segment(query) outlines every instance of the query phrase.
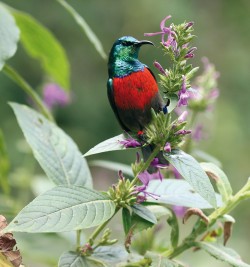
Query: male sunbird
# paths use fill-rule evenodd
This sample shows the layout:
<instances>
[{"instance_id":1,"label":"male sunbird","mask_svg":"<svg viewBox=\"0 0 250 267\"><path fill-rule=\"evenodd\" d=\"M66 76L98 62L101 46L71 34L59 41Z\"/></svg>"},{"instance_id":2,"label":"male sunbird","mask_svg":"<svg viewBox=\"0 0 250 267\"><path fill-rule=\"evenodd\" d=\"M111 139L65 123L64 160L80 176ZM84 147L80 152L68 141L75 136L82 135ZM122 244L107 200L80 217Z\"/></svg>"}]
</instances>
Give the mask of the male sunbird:
<instances>
[{"instance_id":1,"label":"male sunbird","mask_svg":"<svg viewBox=\"0 0 250 267\"><path fill-rule=\"evenodd\" d=\"M112 108L121 126L126 132L131 133L138 134L138 137L143 138L143 131L147 125L151 122L152 118L151 108L153 108L155 112L160 112L163 108L164 105L161 96L160 96L157 83L153 73L148 67L148 66L139 61L138 54L141 46L146 44L153 45L152 42L145 40L140 41L130 36L125 36L116 40L110 52L108 66L109 79L107 83L108 93L108 97ZM154 146L150 145L142 148L144 160L148 158L152 151ZM163 157L162 152L157 156L160 163L166 163L166 161ZM158 170L151 166L147 171L154 172Z\"/></svg>"},{"instance_id":2,"label":"male sunbird","mask_svg":"<svg viewBox=\"0 0 250 267\"><path fill-rule=\"evenodd\" d=\"M138 133L142 133L144 129L150 122L152 118L151 111L151 107L157 112L162 111L163 104L159 92L156 80L153 73L146 65L139 61L138 56L139 51L142 45L148 44L153 45L152 42L145 40L140 41L130 36L124 36L115 41L109 55L108 69L109 77L107 85L108 89L108 97L113 110L122 128L127 132Z\"/></svg>"}]
</instances>

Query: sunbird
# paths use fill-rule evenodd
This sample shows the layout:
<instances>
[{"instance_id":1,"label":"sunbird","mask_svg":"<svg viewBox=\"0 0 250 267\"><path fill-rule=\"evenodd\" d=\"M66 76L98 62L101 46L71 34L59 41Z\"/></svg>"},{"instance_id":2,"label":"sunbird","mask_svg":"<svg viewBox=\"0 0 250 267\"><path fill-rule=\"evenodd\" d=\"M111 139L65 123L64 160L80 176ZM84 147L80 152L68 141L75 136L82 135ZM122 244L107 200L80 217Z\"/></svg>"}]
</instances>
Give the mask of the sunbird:
<instances>
[{"instance_id":1,"label":"sunbird","mask_svg":"<svg viewBox=\"0 0 250 267\"><path fill-rule=\"evenodd\" d=\"M108 74L109 76L107 84L108 95L109 101L118 121L123 129L128 133L136 134L140 137L143 137L143 132L145 128L152 120L152 114L151 109L153 108L156 113L160 112L164 106L163 101L160 95L157 83L154 75L147 65L141 62L138 58L138 54L141 46L146 44L153 45L152 42L145 40L140 41L130 36L124 36L115 41L110 51L108 65ZM143 157L147 159L154 146L150 145L142 148ZM155 170L152 167L151 172Z\"/></svg>"},{"instance_id":2,"label":"sunbird","mask_svg":"<svg viewBox=\"0 0 250 267\"><path fill-rule=\"evenodd\" d=\"M146 44L153 45L152 42L145 40L140 41L130 36L125 36L116 40L110 52L108 64L108 72L109 76L107 84L109 101L114 112L122 128L127 132L138 133L138 134L142 133L144 129L150 122L152 118L151 109L152 108L157 112L161 111L163 107L162 99L159 93L158 86L154 74L148 67L138 59L138 54L141 46Z\"/></svg>"}]
</instances>

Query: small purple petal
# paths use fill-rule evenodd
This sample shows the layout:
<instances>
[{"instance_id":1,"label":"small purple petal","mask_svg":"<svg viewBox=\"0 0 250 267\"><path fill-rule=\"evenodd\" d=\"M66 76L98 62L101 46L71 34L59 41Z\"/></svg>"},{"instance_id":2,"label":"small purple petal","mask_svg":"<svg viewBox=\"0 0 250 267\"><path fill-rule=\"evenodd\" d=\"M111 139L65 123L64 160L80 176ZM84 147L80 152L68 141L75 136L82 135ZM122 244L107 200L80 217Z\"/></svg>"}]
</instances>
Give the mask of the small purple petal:
<instances>
[{"instance_id":1,"label":"small purple petal","mask_svg":"<svg viewBox=\"0 0 250 267\"><path fill-rule=\"evenodd\" d=\"M189 94L186 89L186 79L184 75L182 77L183 82L182 80L182 84L181 89L178 93L179 97L178 106L179 107L183 105L185 106L189 103L187 101L189 97Z\"/></svg>"},{"instance_id":2,"label":"small purple petal","mask_svg":"<svg viewBox=\"0 0 250 267\"><path fill-rule=\"evenodd\" d=\"M144 186L147 186L150 180L153 179L149 173L148 171L145 171L141 173L138 175L139 180L141 181Z\"/></svg>"},{"instance_id":3,"label":"small purple petal","mask_svg":"<svg viewBox=\"0 0 250 267\"><path fill-rule=\"evenodd\" d=\"M193 26L194 24L194 22L189 22L187 23L186 24L185 29L187 29Z\"/></svg>"},{"instance_id":4,"label":"small purple petal","mask_svg":"<svg viewBox=\"0 0 250 267\"><path fill-rule=\"evenodd\" d=\"M128 138L128 139L120 141L118 142L126 148L131 148L140 147L141 145L138 141L132 138Z\"/></svg>"},{"instance_id":5,"label":"small purple petal","mask_svg":"<svg viewBox=\"0 0 250 267\"><path fill-rule=\"evenodd\" d=\"M166 76L167 76L167 73L166 72L159 62L155 61L153 62L155 63L153 63L156 68L163 74Z\"/></svg>"},{"instance_id":6,"label":"small purple petal","mask_svg":"<svg viewBox=\"0 0 250 267\"><path fill-rule=\"evenodd\" d=\"M168 168L169 165L167 164L163 164L159 162L161 161L157 158L154 158L150 165L157 168ZM152 173L151 175L153 175Z\"/></svg>"},{"instance_id":7,"label":"small purple petal","mask_svg":"<svg viewBox=\"0 0 250 267\"><path fill-rule=\"evenodd\" d=\"M161 34L164 34L164 32L156 32L154 33L144 33L144 36L153 36Z\"/></svg>"},{"instance_id":8,"label":"small purple petal","mask_svg":"<svg viewBox=\"0 0 250 267\"><path fill-rule=\"evenodd\" d=\"M167 142L164 147L164 151L168 153L171 152L171 144L168 142Z\"/></svg>"},{"instance_id":9,"label":"small purple petal","mask_svg":"<svg viewBox=\"0 0 250 267\"><path fill-rule=\"evenodd\" d=\"M162 31L163 31L163 30L165 26L165 22L172 17L170 16L172 15L169 15L163 19L160 24L160 27Z\"/></svg>"},{"instance_id":10,"label":"small purple petal","mask_svg":"<svg viewBox=\"0 0 250 267\"><path fill-rule=\"evenodd\" d=\"M186 135L191 133L193 131L189 130L180 130L176 132L175 135Z\"/></svg>"},{"instance_id":11,"label":"small purple petal","mask_svg":"<svg viewBox=\"0 0 250 267\"><path fill-rule=\"evenodd\" d=\"M123 177L123 173L120 169L118 172L118 175L121 180L125 180L124 175Z\"/></svg>"}]
</instances>

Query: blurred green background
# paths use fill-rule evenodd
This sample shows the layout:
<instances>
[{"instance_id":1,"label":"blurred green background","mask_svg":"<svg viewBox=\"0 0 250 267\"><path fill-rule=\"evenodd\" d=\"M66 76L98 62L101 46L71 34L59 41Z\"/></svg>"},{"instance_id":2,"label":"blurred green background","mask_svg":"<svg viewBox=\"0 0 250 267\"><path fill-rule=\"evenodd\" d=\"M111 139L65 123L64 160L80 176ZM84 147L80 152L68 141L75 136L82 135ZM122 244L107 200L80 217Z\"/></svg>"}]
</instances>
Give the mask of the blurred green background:
<instances>
[{"instance_id":1,"label":"blurred green background","mask_svg":"<svg viewBox=\"0 0 250 267\"><path fill-rule=\"evenodd\" d=\"M213 62L220 73L219 84L220 94L211 123L209 137L201 143L201 147L221 161L224 170L229 177L235 192L245 183L250 173L250 104L250 56L249 52L250 34L249 28L250 22L250 1L244 0L235 1L231 0L206 1L194 0L159 0L155 1L145 0L130 1L98 0L86 1L73 0L69 2L84 18L102 42L107 54L114 41L119 37L125 35L131 35L139 39L145 39L142 33L159 31L159 22L167 15L172 14L171 22L180 23L184 21L194 21L196 38L194 44L198 49L192 65L201 66L201 57L206 56ZM120 133L121 131L109 105L106 92L107 64L97 53L85 35L81 31L72 18L56 1L48 0L24 0L20 1L12 0L5 0L4 2L15 8L29 13L51 30L65 48L71 65L71 86L73 94L73 101L70 106L56 110L55 115L58 123L76 142L83 153L101 141ZM23 103L27 103L27 96L11 81L0 72L0 126L5 136L12 170L16 170L11 179L13 184L17 183L23 186L23 191L15 192L15 200L22 207L33 196L27 195L27 187L32 179L28 175L23 167L29 168L36 173L42 173L32 157L25 154L21 148L20 141L23 137L15 118L7 102L12 101ZM50 266L54 261L53 256L57 257L62 251L67 249L67 244L53 245L54 235L47 235L49 239L44 239L39 235L30 235L18 238L20 249L26 250L24 262L33 262L32 266ZM239 206L232 214L236 219L233 235L228 245L238 251L246 262L250 262L249 248L250 244L250 233L248 229L250 221L249 200ZM38 62L28 57L20 44L16 55L9 61L40 94L44 76ZM197 252L193 254L184 253L182 257L192 266L208 266L213 263L217 266L229 266L212 259L203 252ZM96 168L92 170L97 188L106 188L116 180L116 174ZM140 53L140 59L153 69L152 62L156 60L165 63L161 57L161 50L146 46ZM129 163L134 160L134 152L114 152L96 156L89 159L105 159ZM38 255L47 245L52 246L47 251L49 260L44 264L34 263L35 258L39 259L44 257ZM156 43L160 40L159 35L150 39ZM28 252L31 246L34 250Z\"/></svg>"}]
</instances>

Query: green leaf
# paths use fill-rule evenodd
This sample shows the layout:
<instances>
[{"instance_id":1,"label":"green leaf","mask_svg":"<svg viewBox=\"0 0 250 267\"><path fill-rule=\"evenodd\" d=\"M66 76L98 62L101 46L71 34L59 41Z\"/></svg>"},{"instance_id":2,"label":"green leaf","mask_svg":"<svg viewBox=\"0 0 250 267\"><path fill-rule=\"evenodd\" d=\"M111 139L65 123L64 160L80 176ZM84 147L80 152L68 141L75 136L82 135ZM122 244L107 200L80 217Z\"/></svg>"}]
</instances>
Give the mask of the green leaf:
<instances>
[{"instance_id":1,"label":"green leaf","mask_svg":"<svg viewBox=\"0 0 250 267\"><path fill-rule=\"evenodd\" d=\"M1 71L5 63L5 61L12 57L15 53L17 49L17 43L19 40L19 33L20 33L18 28L13 17L8 11L1 3L0 6L0 69Z\"/></svg>"},{"instance_id":2,"label":"green leaf","mask_svg":"<svg viewBox=\"0 0 250 267\"><path fill-rule=\"evenodd\" d=\"M184 265L181 265L178 263L165 257L160 254L158 254L154 252L149 251L145 254L145 258L149 258L152 259L151 267L181 267Z\"/></svg>"},{"instance_id":3,"label":"green leaf","mask_svg":"<svg viewBox=\"0 0 250 267\"><path fill-rule=\"evenodd\" d=\"M107 56L105 52L104 51L102 44L95 34L83 18L83 17L78 14L73 8L73 7L69 5L66 1L62 0L56 0L72 15L76 22L80 27L86 35L92 44L103 59L106 60L107 58Z\"/></svg>"},{"instance_id":4,"label":"green leaf","mask_svg":"<svg viewBox=\"0 0 250 267\"><path fill-rule=\"evenodd\" d=\"M150 228L154 226L154 224L133 213L131 219L131 226L133 229L133 234L139 233L140 232L146 229Z\"/></svg>"},{"instance_id":5,"label":"green leaf","mask_svg":"<svg viewBox=\"0 0 250 267\"><path fill-rule=\"evenodd\" d=\"M227 176L226 175L219 167L212 163L208 163L202 162L204 163L200 163L200 164L202 168L207 174L210 177L216 182L216 185L219 191L222 196L223 201L226 202L232 195L232 189L229 181Z\"/></svg>"},{"instance_id":6,"label":"green leaf","mask_svg":"<svg viewBox=\"0 0 250 267\"><path fill-rule=\"evenodd\" d=\"M69 89L69 63L64 49L59 42L49 30L28 14L14 10L11 12L14 16L17 24L21 31L21 42L28 54L34 58L40 61L45 72L57 83L64 89Z\"/></svg>"},{"instance_id":7,"label":"green leaf","mask_svg":"<svg viewBox=\"0 0 250 267\"><path fill-rule=\"evenodd\" d=\"M202 242L195 242L194 245L204 250L212 256L219 260L224 261L228 263L233 266L238 267L250 267L250 265L243 262L238 254L233 249L225 247L221 245L212 243Z\"/></svg>"},{"instance_id":8,"label":"green leaf","mask_svg":"<svg viewBox=\"0 0 250 267\"><path fill-rule=\"evenodd\" d=\"M129 209L125 208L123 208L122 211L122 218L124 231L126 235L127 235L131 227L131 215Z\"/></svg>"},{"instance_id":9,"label":"green leaf","mask_svg":"<svg viewBox=\"0 0 250 267\"><path fill-rule=\"evenodd\" d=\"M158 223L157 222L157 220L154 214L148 209L142 205L138 204L133 204L135 205L131 206L133 212L140 217L154 224Z\"/></svg>"},{"instance_id":10,"label":"green leaf","mask_svg":"<svg viewBox=\"0 0 250 267\"><path fill-rule=\"evenodd\" d=\"M13 109L17 118L19 125L21 128L27 141L32 149L35 157L48 176L53 180L55 184L71 184L92 187L92 178L86 161L82 156L73 140L57 126L53 123L49 121L43 116L27 106L14 103L10 104Z\"/></svg>"},{"instance_id":11,"label":"green leaf","mask_svg":"<svg viewBox=\"0 0 250 267\"><path fill-rule=\"evenodd\" d=\"M168 113L171 113L176 107L178 103L179 98L178 97L176 94L170 94L172 95L168 95L168 97L170 101L170 103L168 107L167 106Z\"/></svg>"},{"instance_id":12,"label":"green leaf","mask_svg":"<svg viewBox=\"0 0 250 267\"><path fill-rule=\"evenodd\" d=\"M62 185L54 188L37 197L22 210L20 212L6 228L5 227L6 232L31 232L35 233L48 232L60 232L77 230L96 226L108 220L115 212L115 203L97 191L79 186L69 185L71 186Z\"/></svg>"},{"instance_id":13,"label":"green leaf","mask_svg":"<svg viewBox=\"0 0 250 267\"><path fill-rule=\"evenodd\" d=\"M119 135L114 137L113 137L102 142L98 144L92 148L87 152L83 155L84 157L100 153L112 151L119 150L125 150L126 148L119 142L126 140L125 136L122 134Z\"/></svg>"},{"instance_id":14,"label":"green leaf","mask_svg":"<svg viewBox=\"0 0 250 267\"><path fill-rule=\"evenodd\" d=\"M128 252L125 250L124 246L116 245L114 246L101 246L95 249L93 254L91 255L95 258L104 262L109 266L113 265L111 264L119 263L119 262L127 260L127 259L129 256Z\"/></svg>"},{"instance_id":15,"label":"green leaf","mask_svg":"<svg viewBox=\"0 0 250 267\"><path fill-rule=\"evenodd\" d=\"M58 267L101 267L105 266L105 265L99 262L96 262L92 260L89 258L82 256L79 254L75 252L70 251L62 254L59 260Z\"/></svg>"},{"instance_id":16,"label":"green leaf","mask_svg":"<svg viewBox=\"0 0 250 267\"><path fill-rule=\"evenodd\" d=\"M216 207L216 202L215 193L212 185L208 177L197 161L191 156L188 154L180 150L176 149L175 149L170 153L164 153L164 157L172 164L188 183L192 186L195 191L199 194L206 200L214 207Z\"/></svg>"},{"instance_id":17,"label":"green leaf","mask_svg":"<svg viewBox=\"0 0 250 267\"><path fill-rule=\"evenodd\" d=\"M157 180L151 180L147 188L147 192L158 196L157 199L152 198L148 198L148 202L161 203L180 206L197 208L204 209L210 209L213 207L208 202L197 193L194 190L188 182L184 180L170 179L164 179L163 181ZM217 200L217 206L222 206L222 201L220 195L216 194Z\"/></svg>"},{"instance_id":18,"label":"green leaf","mask_svg":"<svg viewBox=\"0 0 250 267\"><path fill-rule=\"evenodd\" d=\"M123 174L127 175L132 177L133 176L133 172L131 168L131 166L124 164L110 161L102 160L95 160L88 163L92 166L96 166L101 167L117 172L121 170L122 170Z\"/></svg>"}]
</instances>

